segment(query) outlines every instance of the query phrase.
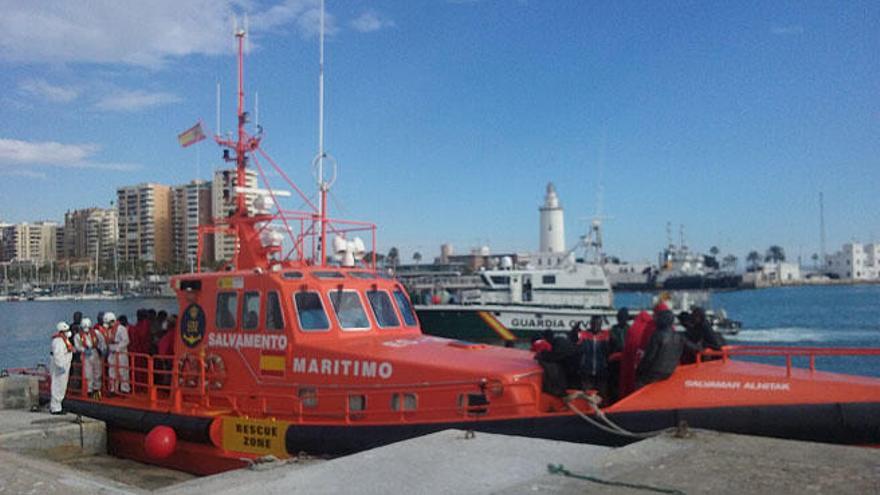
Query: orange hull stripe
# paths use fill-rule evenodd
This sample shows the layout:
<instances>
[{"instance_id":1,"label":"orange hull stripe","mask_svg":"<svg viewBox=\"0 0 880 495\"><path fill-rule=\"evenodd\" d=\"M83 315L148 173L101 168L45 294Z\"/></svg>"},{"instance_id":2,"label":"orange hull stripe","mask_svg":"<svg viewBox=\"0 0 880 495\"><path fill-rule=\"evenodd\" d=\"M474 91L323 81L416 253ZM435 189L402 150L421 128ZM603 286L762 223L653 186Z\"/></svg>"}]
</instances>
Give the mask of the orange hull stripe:
<instances>
[{"instance_id":1,"label":"orange hull stripe","mask_svg":"<svg viewBox=\"0 0 880 495\"><path fill-rule=\"evenodd\" d=\"M517 340L515 335L514 335L490 313L485 311L481 311L477 313L483 321L504 340L509 341Z\"/></svg>"}]
</instances>

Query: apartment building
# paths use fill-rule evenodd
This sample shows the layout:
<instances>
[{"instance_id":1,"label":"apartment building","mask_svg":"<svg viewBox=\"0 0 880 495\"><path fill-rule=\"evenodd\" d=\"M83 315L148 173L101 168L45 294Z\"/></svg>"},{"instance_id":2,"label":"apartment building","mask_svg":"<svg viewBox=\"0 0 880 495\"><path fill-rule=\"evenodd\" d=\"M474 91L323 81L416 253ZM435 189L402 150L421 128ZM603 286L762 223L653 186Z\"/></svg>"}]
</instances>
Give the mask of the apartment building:
<instances>
[{"instance_id":1,"label":"apartment building","mask_svg":"<svg viewBox=\"0 0 880 495\"><path fill-rule=\"evenodd\" d=\"M179 266L189 268L197 263L199 240L199 227L212 224L212 186L208 181L200 180L195 180L187 184L175 186L172 193L172 233L174 250L173 254L174 262ZM203 243L202 263L212 263L214 258L214 248L213 235L207 235L202 239Z\"/></svg>"},{"instance_id":2,"label":"apartment building","mask_svg":"<svg viewBox=\"0 0 880 495\"><path fill-rule=\"evenodd\" d=\"M0 261L24 261L39 264L55 261L57 257L57 239L58 223L44 221L43 222L8 224L0 227Z\"/></svg>"},{"instance_id":3,"label":"apartment building","mask_svg":"<svg viewBox=\"0 0 880 495\"><path fill-rule=\"evenodd\" d=\"M172 190L170 186L151 183L145 183L117 188L118 230L118 253L120 262L144 262L155 268L159 265L170 265L173 261L172 210Z\"/></svg>"},{"instance_id":4,"label":"apartment building","mask_svg":"<svg viewBox=\"0 0 880 495\"><path fill-rule=\"evenodd\" d=\"M86 261L93 264L97 258L99 264L112 263L119 235L117 209L93 207L65 212L64 228L59 230L64 233L61 237L63 243L59 245L59 257L73 262L79 262Z\"/></svg>"}]
</instances>

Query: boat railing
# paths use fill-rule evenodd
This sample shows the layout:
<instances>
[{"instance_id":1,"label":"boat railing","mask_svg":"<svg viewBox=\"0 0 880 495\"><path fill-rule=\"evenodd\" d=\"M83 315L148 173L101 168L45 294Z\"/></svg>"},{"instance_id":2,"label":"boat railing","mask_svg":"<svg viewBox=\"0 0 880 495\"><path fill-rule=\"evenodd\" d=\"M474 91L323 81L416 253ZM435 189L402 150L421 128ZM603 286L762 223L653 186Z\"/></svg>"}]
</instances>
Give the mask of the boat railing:
<instances>
[{"instance_id":1,"label":"boat railing","mask_svg":"<svg viewBox=\"0 0 880 495\"><path fill-rule=\"evenodd\" d=\"M794 369L806 369L813 372L817 371L816 361L817 357L853 357L880 356L880 348L856 348L840 347L830 348L799 346L791 346L731 345L733 346L723 346L721 350L705 350L697 355L696 364L699 365L705 361L720 359L724 361L737 357L768 357L785 358L786 376L791 377ZM806 359L808 363L807 369L793 365L797 358Z\"/></svg>"},{"instance_id":2,"label":"boat railing","mask_svg":"<svg viewBox=\"0 0 880 495\"><path fill-rule=\"evenodd\" d=\"M437 418L514 415L521 410L539 408L542 397L540 383L530 380L516 380L505 384L498 380L480 379L421 382L406 384L335 384L329 385L282 383L262 387L257 391L226 387L225 372L208 358L189 356L185 359L173 356L129 353L129 365L104 362L102 379L104 398L89 397L87 379L81 364L77 362L72 367L68 395L91 400L104 400L108 398L137 401L138 405L177 412L199 409L230 412L253 417L277 417L299 422L319 421L331 419L349 422ZM127 374L127 391L113 386L107 379L115 375L117 383Z\"/></svg>"}]
</instances>

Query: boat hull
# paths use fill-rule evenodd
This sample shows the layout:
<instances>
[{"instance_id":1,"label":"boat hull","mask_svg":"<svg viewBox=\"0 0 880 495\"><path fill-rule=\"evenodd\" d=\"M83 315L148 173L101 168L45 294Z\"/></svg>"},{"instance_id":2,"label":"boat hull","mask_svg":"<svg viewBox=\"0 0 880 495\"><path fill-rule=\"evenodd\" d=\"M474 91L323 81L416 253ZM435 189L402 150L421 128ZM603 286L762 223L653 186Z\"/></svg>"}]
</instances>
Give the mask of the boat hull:
<instances>
[{"instance_id":1,"label":"boat hull","mask_svg":"<svg viewBox=\"0 0 880 495\"><path fill-rule=\"evenodd\" d=\"M690 427L742 434L766 436L788 439L854 445L880 445L880 402L771 405L607 412L610 421L632 432L646 432L672 428L684 422ZM609 433L596 427L576 415L565 413L548 413L537 416L502 419L475 418L466 420L422 423L364 424L325 424L293 423L288 425L284 434L285 451L292 456L302 452L317 455L345 455L448 429L454 429L611 446L618 446L633 442L639 438ZM64 405L68 410L107 422L110 432L111 451L119 455L201 474L217 472L241 465L242 453L226 451L213 445L210 431L213 418L150 411L68 399ZM174 428L183 445L175 457L165 461L146 458L140 438L159 424ZM199 465L188 464L197 458Z\"/></svg>"}]
</instances>

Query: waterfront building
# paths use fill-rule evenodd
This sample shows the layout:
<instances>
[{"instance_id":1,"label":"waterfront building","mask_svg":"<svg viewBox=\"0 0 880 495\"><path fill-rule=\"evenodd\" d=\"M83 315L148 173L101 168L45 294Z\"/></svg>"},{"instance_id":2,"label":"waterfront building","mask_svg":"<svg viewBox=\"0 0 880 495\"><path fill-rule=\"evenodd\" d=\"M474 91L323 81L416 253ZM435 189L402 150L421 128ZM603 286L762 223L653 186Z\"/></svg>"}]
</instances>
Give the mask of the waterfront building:
<instances>
[{"instance_id":1,"label":"waterfront building","mask_svg":"<svg viewBox=\"0 0 880 495\"><path fill-rule=\"evenodd\" d=\"M785 284L800 281L802 277L799 264L791 262L767 262L762 266L758 272L765 282L772 284Z\"/></svg>"},{"instance_id":2,"label":"waterfront building","mask_svg":"<svg viewBox=\"0 0 880 495\"><path fill-rule=\"evenodd\" d=\"M214 219L222 219L227 217L235 210L234 190L236 186L237 174L234 169L215 170L212 185L211 206ZM219 261L230 260L234 255L236 242L234 236L219 233L214 235L214 260ZM249 168L246 172L245 186L254 189L257 185L257 172ZM253 213L253 202L256 196L252 193L247 193L246 198L249 214Z\"/></svg>"},{"instance_id":3,"label":"waterfront building","mask_svg":"<svg viewBox=\"0 0 880 495\"><path fill-rule=\"evenodd\" d=\"M57 257L57 238L58 224L54 222L43 221L31 223L6 224L0 228L0 261L6 261L31 262L39 265L55 261Z\"/></svg>"},{"instance_id":4,"label":"waterfront building","mask_svg":"<svg viewBox=\"0 0 880 495\"><path fill-rule=\"evenodd\" d=\"M208 181L200 180L194 180L189 183L180 185L174 187L172 197L172 221L173 255L175 264L190 269L195 263L198 255L199 235L199 226L206 226L212 224L212 188ZM202 262L211 263L214 256L213 235L206 235L203 241Z\"/></svg>"},{"instance_id":5,"label":"waterfront building","mask_svg":"<svg viewBox=\"0 0 880 495\"><path fill-rule=\"evenodd\" d=\"M117 191L118 225L119 227L118 244L119 262L144 263L154 269L159 265L169 265L172 261L171 187L165 185L150 183L143 183L138 185L119 187Z\"/></svg>"},{"instance_id":6,"label":"waterfront building","mask_svg":"<svg viewBox=\"0 0 880 495\"><path fill-rule=\"evenodd\" d=\"M116 252L116 246L119 235L117 209L92 207L83 209L68 211L65 214L64 228L60 229L62 242L58 244L59 258L72 262L87 262L91 266L97 258L99 264L112 263Z\"/></svg>"},{"instance_id":7,"label":"waterfront building","mask_svg":"<svg viewBox=\"0 0 880 495\"><path fill-rule=\"evenodd\" d=\"M826 256L824 272L843 279L864 280L875 280L880 278L880 243L864 244L854 242L844 244L839 252Z\"/></svg>"}]
</instances>

